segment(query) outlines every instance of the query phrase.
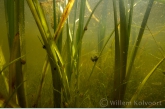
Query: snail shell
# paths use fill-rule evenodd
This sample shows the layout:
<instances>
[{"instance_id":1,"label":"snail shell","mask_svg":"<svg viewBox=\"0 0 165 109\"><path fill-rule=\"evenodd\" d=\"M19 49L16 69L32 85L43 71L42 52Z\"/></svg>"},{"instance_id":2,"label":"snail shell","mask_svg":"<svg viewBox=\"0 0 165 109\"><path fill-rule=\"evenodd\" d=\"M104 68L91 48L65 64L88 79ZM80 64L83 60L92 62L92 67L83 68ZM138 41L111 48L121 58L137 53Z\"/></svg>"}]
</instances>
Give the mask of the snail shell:
<instances>
[{"instance_id":1,"label":"snail shell","mask_svg":"<svg viewBox=\"0 0 165 109\"><path fill-rule=\"evenodd\" d=\"M21 63L22 65L26 64L26 61L22 59L21 58Z\"/></svg>"},{"instance_id":2,"label":"snail shell","mask_svg":"<svg viewBox=\"0 0 165 109\"><path fill-rule=\"evenodd\" d=\"M92 62L96 62L98 60L98 56L96 55L91 57Z\"/></svg>"}]
</instances>

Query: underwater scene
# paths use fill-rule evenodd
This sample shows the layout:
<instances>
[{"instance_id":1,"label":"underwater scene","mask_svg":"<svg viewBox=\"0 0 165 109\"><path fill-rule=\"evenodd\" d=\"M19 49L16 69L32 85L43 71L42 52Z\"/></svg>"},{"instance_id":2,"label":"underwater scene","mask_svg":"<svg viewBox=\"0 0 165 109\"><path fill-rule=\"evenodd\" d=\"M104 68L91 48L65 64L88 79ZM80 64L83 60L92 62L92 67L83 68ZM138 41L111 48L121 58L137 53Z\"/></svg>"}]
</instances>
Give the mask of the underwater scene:
<instances>
[{"instance_id":1,"label":"underwater scene","mask_svg":"<svg viewBox=\"0 0 165 109\"><path fill-rule=\"evenodd\" d=\"M11 0L0 0L0 86L0 107L19 108L19 107L26 108L26 107L33 108L101 108L107 107L110 108L161 108L165 107L165 0Z\"/></svg>"}]
</instances>

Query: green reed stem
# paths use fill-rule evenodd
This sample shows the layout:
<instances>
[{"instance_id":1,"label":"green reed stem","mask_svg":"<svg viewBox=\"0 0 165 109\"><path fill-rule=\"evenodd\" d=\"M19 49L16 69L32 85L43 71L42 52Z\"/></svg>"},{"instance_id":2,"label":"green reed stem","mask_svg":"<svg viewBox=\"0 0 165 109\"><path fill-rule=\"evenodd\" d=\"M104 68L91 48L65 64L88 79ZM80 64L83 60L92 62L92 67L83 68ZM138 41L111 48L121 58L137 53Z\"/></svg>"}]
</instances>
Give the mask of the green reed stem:
<instances>
[{"instance_id":1,"label":"green reed stem","mask_svg":"<svg viewBox=\"0 0 165 109\"><path fill-rule=\"evenodd\" d=\"M14 37L14 1L6 0L4 0L5 8L6 21L7 27L8 36L9 44L10 49L11 48Z\"/></svg>"},{"instance_id":2,"label":"green reed stem","mask_svg":"<svg viewBox=\"0 0 165 109\"><path fill-rule=\"evenodd\" d=\"M4 0L6 13L6 18L8 34L10 53L10 61L12 61L20 57L21 57L21 38L24 33L24 1L20 0L12 1L6 0L5 2ZM23 76L21 60L18 60L14 63L10 64L9 69L9 95L13 95L12 94L14 91L15 87L16 87L21 83L23 82ZM18 102L21 107L26 107L26 99L25 94L24 85L25 84L21 85L17 91ZM16 94L14 94L13 98L10 98L14 101L16 101Z\"/></svg>"},{"instance_id":3,"label":"green reed stem","mask_svg":"<svg viewBox=\"0 0 165 109\"><path fill-rule=\"evenodd\" d=\"M98 31L98 54L100 52L103 46L105 37L106 28L107 24L106 26L107 22L106 24L107 20L107 15L106 17L107 13L107 9L108 3L110 1L107 0L103 2L102 11L101 9L102 13L101 11L101 17L99 22ZM100 65L98 66L103 67L101 66L102 64L102 60L100 56L99 63Z\"/></svg>"},{"instance_id":4,"label":"green reed stem","mask_svg":"<svg viewBox=\"0 0 165 109\"><path fill-rule=\"evenodd\" d=\"M107 40L105 42L104 46L103 46L101 51L100 52L98 56L98 60L100 56L101 56L104 49L108 43L110 39L115 31L115 29L113 30L112 31L109 36ZM98 61L96 61L93 66L89 76L88 79L89 82L92 75L97 62Z\"/></svg>"},{"instance_id":5,"label":"green reed stem","mask_svg":"<svg viewBox=\"0 0 165 109\"><path fill-rule=\"evenodd\" d=\"M68 54L65 56L67 57L66 60L67 66L66 64L67 74L69 83L70 85L71 80L71 76L73 72L72 71L73 66L72 65L72 50L71 52L72 48L71 48L73 45L73 41L71 37L71 32L69 26L69 19L67 19L66 29L67 27L66 31L67 29L67 35L66 44L65 48L66 46L66 52L64 53Z\"/></svg>"},{"instance_id":6,"label":"green reed stem","mask_svg":"<svg viewBox=\"0 0 165 109\"><path fill-rule=\"evenodd\" d=\"M74 15L74 16L73 20L74 18L73 23L73 36L72 34L73 37L72 38L74 39L75 33L76 20L77 14L78 2L78 0L75 1L74 12L75 10ZM73 41L74 41L74 40L73 40Z\"/></svg>"},{"instance_id":7,"label":"green reed stem","mask_svg":"<svg viewBox=\"0 0 165 109\"><path fill-rule=\"evenodd\" d=\"M22 86L25 81L24 81L15 88L17 89L14 89L14 90L7 100L6 100L4 104L4 108L7 107L7 106L10 102L12 98L17 91L21 86L21 84Z\"/></svg>"},{"instance_id":8,"label":"green reed stem","mask_svg":"<svg viewBox=\"0 0 165 109\"><path fill-rule=\"evenodd\" d=\"M41 78L40 84L38 88L37 95L34 103L32 107L38 107L38 103L41 97L41 93L44 85L45 76L50 66L49 63L48 57L47 55L43 66Z\"/></svg>"},{"instance_id":9,"label":"green reed stem","mask_svg":"<svg viewBox=\"0 0 165 109\"><path fill-rule=\"evenodd\" d=\"M129 10L128 23L128 40L130 38L131 30L132 20L133 12L134 0L129 1L131 2L130 5L130 10L129 8L130 12Z\"/></svg>"},{"instance_id":10,"label":"green reed stem","mask_svg":"<svg viewBox=\"0 0 165 109\"><path fill-rule=\"evenodd\" d=\"M126 73L127 62L128 46L129 42L128 35L128 30L127 26L128 27L127 21L126 17L127 19L125 8L126 10L125 5L125 1L121 0L119 0L119 4L120 20L120 68L119 66L120 70L120 84L122 84L124 82ZM123 85L120 85L119 89L120 91L119 96L119 100L121 100L122 102L125 93L124 93L121 91L125 88L124 87ZM118 106L121 107L121 105Z\"/></svg>"},{"instance_id":11,"label":"green reed stem","mask_svg":"<svg viewBox=\"0 0 165 109\"><path fill-rule=\"evenodd\" d=\"M74 60L76 60L76 63L74 67L76 82L75 86L76 88L76 93L79 89L79 79L78 81L79 75L79 62L81 54L81 47L82 43L81 43L83 31L84 31L84 22L85 10L85 6L86 0L82 0L81 3L80 7L79 22L77 31L76 36L76 42L75 40L76 44L75 42L76 54L74 56ZM78 98L79 97L75 96L75 105L74 103L75 107L77 104ZM80 46L78 50L77 48L79 44L80 44Z\"/></svg>"},{"instance_id":12,"label":"green reed stem","mask_svg":"<svg viewBox=\"0 0 165 109\"><path fill-rule=\"evenodd\" d=\"M149 19L150 11L151 11L154 0L150 0L147 7L144 17L142 22L141 27L139 31L139 33L134 47L131 55L129 65L127 71L126 81L128 81L131 73L134 61L139 47L143 34L147 23L148 17Z\"/></svg>"},{"instance_id":13,"label":"green reed stem","mask_svg":"<svg viewBox=\"0 0 165 109\"><path fill-rule=\"evenodd\" d=\"M11 60L11 57L13 55L12 48L15 48L13 47L12 47L14 40L15 33L14 24L15 20L14 22L14 1L6 0L4 0L6 16L6 22L7 26L8 38L9 44L10 54L11 54L11 53L12 51L12 53L10 56L10 61L16 60L15 59L15 58L14 56ZM11 86L12 82L10 81L16 82L14 81L15 79L15 72L11 72L16 70L14 68L14 66L11 70L10 66L15 64L16 63L12 63L11 65L10 63L9 70L9 95L11 95L13 91L13 88L11 87L12 85ZM16 99L16 97L12 98L12 99L15 103ZM15 84L14 82L14 84L13 87Z\"/></svg>"},{"instance_id":14,"label":"green reed stem","mask_svg":"<svg viewBox=\"0 0 165 109\"><path fill-rule=\"evenodd\" d=\"M92 11L84 27L83 34L82 34L82 37L81 40L80 39L77 46L75 46L75 49L73 49L73 51L74 53L73 53L74 55L73 56L75 56L75 54L77 54L78 50L80 47L81 46L82 40L83 39L84 35L88 26L88 25L96 9L96 10L100 3L102 2L102 0L99 1L94 8ZM74 50L76 51L74 52ZM76 41L77 41L77 40ZM74 47L73 47L74 48Z\"/></svg>"},{"instance_id":15,"label":"green reed stem","mask_svg":"<svg viewBox=\"0 0 165 109\"><path fill-rule=\"evenodd\" d=\"M129 11L130 9L129 13L127 8L125 13L123 10L122 14L123 13L120 17L120 19L124 17L121 17L125 15L123 14L126 13L125 17L125 21L123 21L123 28L123 30L121 26L120 31L121 32L121 31L125 32L123 34L125 34L125 36L124 35L122 36L122 32L120 35L120 37L122 37L126 37L124 38L125 41L124 42L122 41L123 39L121 39L121 44L122 42L121 47L123 47L120 52L121 56L121 62L122 60L122 56L123 58L123 64L121 66L121 73L120 75L121 79L120 83L121 81L120 87L121 85L120 94L119 93L120 97L119 100L123 100L124 98L126 87L127 82L126 84L123 84L125 80L126 74L127 63L128 57L127 58L128 52L129 42L131 31L132 20L133 10L134 0L131 0L130 7ZM126 8L121 8L122 10ZM127 29L124 30L124 28L125 28ZM122 46L126 45L125 46L125 47ZM124 5L124 2L123 3ZM126 50L123 50L124 49Z\"/></svg>"},{"instance_id":16,"label":"green reed stem","mask_svg":"<svg viewBox=\"0 0 165 109\"><path fill-rule=\"evenodd\" d=\"M12 61L4 67L2 69L0 72L0 76L2 72L12 64L20 59L26 55L24 55Z\"/></svg>"},{"instance_id":17,"label":"green reed stem","mask_svg":"<svg viewBox=\"0 0 165 109\"><path fill-rule=\"evenodd\" d=\"M75 1L76 0L69 0L69 1L65 9L64 10L63 15L62 13L61 18L56 30L54 34L54 40L57 41L59 37L59 35L65 23L65 22L69 15L73 5Z\"/></svg>"},{"instance_id":18,"label":"green reed stem","mask_svg":"<svg viewBox=\"0 0 165 109\"><path fill-rule=\"evenodd\" d=\"M15 2L16 14L15 12L16 25L15 29L18 29L15 31L19 33L19 52L18 50L19 54L18 57L20 57L20 56L25 54L25 37L24 32L25 34L24 29L25 31L24 16L24 1L22 0L16 0ZM24 81L23 83L24 79L24 75L23 75L25 71L25 67L24 66L26 65L18 63L17 67L18 65L18 68L16 74L16 86L19 86L22 82L22 85L18 88L17 92L18 102L20 106L24 108L27 107L25 92ZM25 61L25 57L23 60L23 58L20 60Z\"/></svg>"},{"instance_id":19,"label":"green reed stem","mask_svg":"<svg viewBox=\"0 0 165 109\"><path fill-rule=\"evenodd\" d=\"M120 92L118 88L119 85L120 87L120 80L119 82L120 72L120 68L117 67L120 66L120 53L119 38L118 24L117 21L118 23L117 18L117 13L116 4L116 0L113 0L113 4L114 14L114 19L115 33L115 60L114 75L114 84L113 88L114 86L113 100L115 101L119 99L119 92ZM113 107L115 107L114 105Z\"/></svg>"},{"instance_id":20,"label":"green reed stem","mask_svg":"<svg viewBox=\"0 0 165 109\"><path fill-rule=\"evenodd\" d=\"M52 73L53 88L55 89L54 91L53 89L54 97L54 107L60 107L61 102L61 98L60 94L55 91L55 90L62 91L60 90L61 88L63 89L64 101L67 103L70 97L69 87L68 80L66 73L65 68L63 61L63 60L59 51L56 45L48 27L46 21L43 11L40 6L38 2L38 1L35 0L33 3L31 0L27 0L27 2L29 6L37 24L39 29L47 51L49 60L50 62ZM61 83L61 84L58 83L62 82ZM61 87L60 89L58 88Z\"/></svg>"},{"instance_id":21,"label":"green reed stem","mask_svg":"<svg viewBox=\"0 0 165 109\"><path fill-rule=\"evenodd\" d=\"M54 33L57 27L57 19L56 6L57 8L56 0L53 0L53 12L54 24Z\"/></svg>"}]
</instances>

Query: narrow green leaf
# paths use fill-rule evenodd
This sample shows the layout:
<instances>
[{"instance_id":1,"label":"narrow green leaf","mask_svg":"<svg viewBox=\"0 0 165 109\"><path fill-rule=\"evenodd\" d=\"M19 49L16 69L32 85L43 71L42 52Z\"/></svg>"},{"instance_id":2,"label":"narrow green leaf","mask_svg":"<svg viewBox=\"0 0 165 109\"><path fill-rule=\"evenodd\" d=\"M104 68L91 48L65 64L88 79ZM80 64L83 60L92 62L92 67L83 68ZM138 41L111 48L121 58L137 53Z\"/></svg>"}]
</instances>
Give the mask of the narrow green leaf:
<instances>
[{"instance_id":1,"label":"narrow green leaf","mask_svg":"<svg viewBox=\"0 0 165 109\"><path fill-rule=\"evenodd\" d=\"M161 59L163 60L159 60L161 61L157 64L155 66L148 74L143 80L142 82L138 87L136 91L132 97L130 101L131 104L130 104L125 107L129 108L133 108L134 104L134 100L135 102L140 93L143 87L149 78L159 66L164 60L165 58Z\"/></svg>"},{"instance_id":2,"label":"narrow green leaf","mask_svg":"<svg viewBox=\"0 0 165 109\"><path fill-rule=\"evenodd\" d=\"M0 74L8 67L13 63L17 61L23 57L26 55L24 55L14 60L8 64L4 67L2 69L0 72Z\"/></svg>"}]
</instances>

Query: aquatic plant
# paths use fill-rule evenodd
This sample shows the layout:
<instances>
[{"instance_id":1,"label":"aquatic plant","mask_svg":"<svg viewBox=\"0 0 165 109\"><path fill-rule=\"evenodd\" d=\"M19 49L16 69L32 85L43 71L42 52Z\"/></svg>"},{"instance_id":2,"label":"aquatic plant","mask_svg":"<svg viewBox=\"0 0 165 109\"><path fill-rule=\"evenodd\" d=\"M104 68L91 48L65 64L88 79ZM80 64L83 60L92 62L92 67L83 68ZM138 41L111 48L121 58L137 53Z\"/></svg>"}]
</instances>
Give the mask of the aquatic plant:
<instances>
[{"instance_id":1,"label":"aquatic plant","mask_svg":"<svg viewBox=\"0 0 165 109\"><path fill-rule=\"evenodd\" d=\"M42 91L44 88L44 84L47 72L51 69L53 100L53 107L100 107L96 101L98 98L103 96L109 100L122 102L129 99L131 103L130 105L115 104L113 105L109 104L104 107L134 107L133 102L137 99L145 84L150 77L163 62L164 58L163 52L160 51L163 57L151 70L144 78L140 85L137 88L135 92L131 95L131 99L126 97L127 92L129 88L128 83L133 80L130 80L133 68L137 57L140 44L144 36L144 32L146 28L152 33L147 24L147 23L154 0L149 0L148 3L145 14L140 27L138 27L139 31L138 36L133 47L130 44L132 32L134 6L142 0L137 1L133 0L114 0L110 1L106 0L97 0L95 5L92 9L88 0L57 0L40 2L39 0L26 0L42 37L38 36L41 43L47 54L44 63L41 74L40 73L41 79L34 98L34 101L31 106L28 106L28 102L26 92L26 87L24 87L26 80L24 80L24 75L26 63L26 56L24 32L26 31L24 27L24 1L20 0L12 1L4 0L6 15L6 20L10 53L10 62L0 70L0 74L4 73L5 69L9 68L9 91L7 96L6 96L0 92L0 96L2 96L2 100L0 100L0 107L41 107L40 101L42 98ZM89 68L84 68L82 61L82 51L83 41L85 34L90 29L89 24L92 19L96 20L97 30L99 31L94 31L98 37L96 45L97 54L89 58ZM111 25L106 22L110 19L107 13L110 13L108 9L108 3L113 3L113 23L112 30L107 27ZM114 57L109 55L109 52L106 60L111 61L112 65L103 62L104 57L103 56L106 47L114 52ZM43 4L48 2L52 9L50 13L52 14L50 22L48 19ZM111 83L111 90L109 93L107 89L110 89L107 84L109 84L113 81L113 86ZM108 78L106 82L105 74L113 76L113 78ZM100 17L98 19L95 13L98 8ZM95 78L98 72L102 73L99 78ZM114 50L109 47L109 44L114 45ZM96 92L102 93L100 95L92 94ZM108 66L108 71L106 71L104 65ZM160 47L155 39L153 38L158 47ZM162 3L164 0L156 0ZM112 57L114 60L107 60ZM84 75L84 80L80 77ZM110 92L110 98L107 97ZM92 42L92 38L88 40ZM87 16L87 10L89 11Z\"/></svg>"},{"instance_id":2,"label":"aquatic plant","mask_svg":"<svg viewBox=\"0 0 165 109\"><path fill-rule=\"evenodd\" d=\"M24 43L24 1L13 1L11 2L7 0L8 1L4 1L5 5L6 15L7 28L8 32L8 36L10 52L10 61L12 61L20 57L22 58L21 60L17 60L16 62L11 64L9 67L9 96L12 96L13 93L15 93L15 89L17 93L13 95L12 99L15 103L16 101L16 95L17 95L19 105L22 107L26 107L26 100L24 86L24 79L23 75L24 71L24 65L23 63L21 64L22 61L20 61L26 59L20 56L25 54L24 50L25 52L25 46L21 43ZM16 89L19 85L20 86L17 90ZM21 83L21 87L20 85Z\"/></svg>"}]
</instances>

